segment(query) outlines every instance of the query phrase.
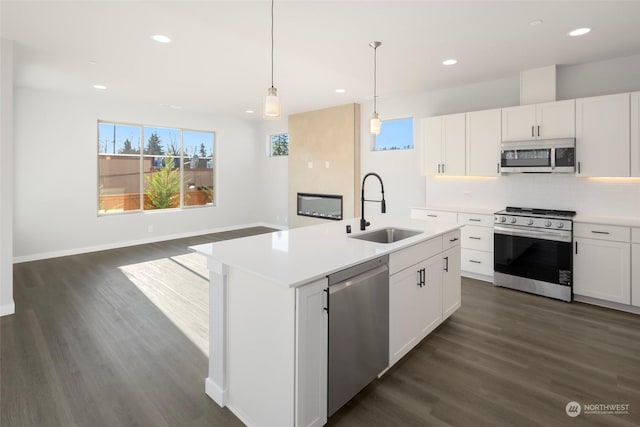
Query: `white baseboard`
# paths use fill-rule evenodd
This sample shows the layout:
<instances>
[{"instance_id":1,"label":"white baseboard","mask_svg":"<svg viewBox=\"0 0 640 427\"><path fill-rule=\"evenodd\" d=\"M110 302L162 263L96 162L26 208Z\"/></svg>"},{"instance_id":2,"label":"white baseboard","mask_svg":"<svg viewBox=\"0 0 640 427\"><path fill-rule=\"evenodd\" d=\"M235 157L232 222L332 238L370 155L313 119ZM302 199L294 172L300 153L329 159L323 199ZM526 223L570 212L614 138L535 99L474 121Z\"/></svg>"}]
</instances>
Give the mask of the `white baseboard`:
<instances>
[{"instance_id":1,"label":"white baseboard","mask_svg":"<svg viewBox=\"0 0 640 427\"><path fill-rule=\"evenodd\" d=\"M114 243L76 248L69 249L58 251L46 252L15 257L12 262L15 264L40 260L87 253L138 245L158 242L215 233L253 227L267 227L282 230L287 228L280 225L259 222L253 223L221 227L184 233L160 236Z\"/></svg>"},{"instance_id":2,"label":"white baseboard","mask_svg":"<svg viewBox=\"0 0 640 427\"><path fill-rule=\"evenodd\" d=\"M15 304L13 301L9 304L1 305L0 308L0 317L13 314L15 313Z\"/></svg>"},{"instance_id":3,"label":"white baseboard","mask_svg":"<svg viewBox=\"0 0 640 427\"><path fill-rule=\"evenodd\" d=\"M461 276L474 279L491 283L493 283L493 276L491 276L465 271L461 271Z\"/></svg>"},{"instance_id":4,"label":"white baseboard","mask_svg":"<svg viewBox=\"0 0 640 427\"><path fill-rule=\"evenodd\" d=\"M612 309L623 311L635 314L640 314L640 307L614 302L599 299L586 296L578 295L574 294L574 301L595 305L607 308Z\"/></svg>"},{"instance_id":5,"label":"white baseboard","mask_svg":"<svg viewBox=\"0 0 640 427\"><path fill-rule=\"evenodd\" d=\"M226 392L223 390L209 378L205 378L205 391L208 396L212 399L221 407L226 407Z\"/></svg>"}]
</instances>

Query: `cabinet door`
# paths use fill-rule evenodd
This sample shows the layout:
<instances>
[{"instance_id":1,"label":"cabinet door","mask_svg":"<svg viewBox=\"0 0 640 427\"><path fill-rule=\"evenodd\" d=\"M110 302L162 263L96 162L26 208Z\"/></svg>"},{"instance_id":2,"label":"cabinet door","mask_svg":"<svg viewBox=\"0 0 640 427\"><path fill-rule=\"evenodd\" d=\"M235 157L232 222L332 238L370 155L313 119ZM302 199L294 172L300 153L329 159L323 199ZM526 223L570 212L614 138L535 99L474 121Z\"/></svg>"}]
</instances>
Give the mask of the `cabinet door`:
<instances>
[{"instance_id":1,"label":"cabinet door","mask_svg":"<svg viewBox=\"0 0 640 427\"><path fill-rule=\"evenodd\" d=\"M439 174L441 169L443 134L443 118L441 117L430 117L422 120L422 174L431 175Z\"/></svg>"},{"instance_id":2,"label":"cabinet door","mask_svg":"<svg viewBox=\"0 0 640 427\"><path fill-rule=\"evenodd\" d=\"M617 242L575 237L574 242L574 277L573 290L575 294L626 304L630 304L630 274L631 268L630 261L631 257L630 250L630 244L626 242Z\"/></svg>"},{"instance_id":3,"label":"cabinet door","mask_svg":"<svg viewBox=\"0 0 640 427\"><path fill-rule=\"evenodd\" d=\"M537 137L542 139L563 138L575 137L575 100L569 100L546 103L536 104L536 118L537 120L535 132Z\"/></svg>"},{"instance_id":4,"label":"cabinet door","mask_svg":"<svg viewBox=\"0 0 640 427\"><path fill-rule=\"evenodd\" d=\"M444 138L442 162L442 166L441 173L447 175L464 176L466 163L465 160L465 136L466 132L465 119L465 113L444 116Z\"/></svg>"},{"instance_id":5,"label":"cabinet door","mask_svg":"<svg viewBox=\"0 0 640 427\"><path fill-rule=\"evenodd\" d=\"M296 362L295 366L296 374L295 425L299 427L324 426L327 420L327 366L328 344L328 316L326 311L327 295L325 291L328 287L326 279L298 288L296 295L296 315L297 319L296 336Z\"/></svg>"},{"instance_id":6,"label":"cabinet door","mask_svg":"<svg viewBox=\"0 0 640 427\"><path fill-rule=\"evenodd\" d=\"M390 324L389 355L390 366L399 360L409 351L413 348L417 342L417 334L415 316L413 310L414 301L420 289L420 271L423 265L417 264L390 276L389 309Z\"/></svg>"},{"instance_id":7,"label":"cabinet door","mask_svg":"<svg viewBox=\"0 0 640 427\"><path fill-rule=\"evenodd\" d=\"M456 246L443 253L443 287L442 291L443 297L443 319L447 318L461 306L461 281L460 277L461 269L461 260L460 247Z\"/></svg>"},{"instance_id":8,"label":"cabinet door","mask_svg":"<svg viewBox=\"0 0 640 427\"><path fill-rule=\"evenodd\" d=\"M501 126L502 114L500 109L480 111L466 113L466 175L477 176L495 176L499 175L501 132Z\"/></svg>"},{"instance_id":9,"label":"cabinet door","mask_svg":"<svg viewBox=\"0 0 640 427\"><path fill-rule=\"evenodd\" d=\"M520 106L505 108L502 109L502 141L507 141L530 140L535 138L536 110L536 105L523 105L525 106Z\"/></svg>"},{"instance_id":10,"label":"cabinet door","mask_svg":"<svg viewBox=\"0 0 640 427\"><path fill-rule=\"evenodd\" d=\"M632 280L631 293L632 299L631 304L640 307L640 244L632 244Z\"/></svg>"},{"instance_id":11,"label":"cabinet door","mask_svg":"<svg viewBox=\"0 0 640 427\"><path fill-rule=\"evenodd\" d=\"M442 258L440 254L419 264L419 268L424 269L424 285L418 288L418 291L413 300L413 304L418 334L418 341L422 339L440 324L442 319L442 285L443 273Z\"/></svg>"},{"instance_id":12,"label":"cabinet door","mask_svg":"<svg viewBox=\"0 0 640 427\"><path fill-rule=\"evenodd\" d=\"M640 92L635 92L631 94L631 136L631 176L640 177Z\"/></svg>"},{"instance_id":13,"label":"cabinet door","mask_svg":"<svg viewBox=\"0 0 640 427\"><path fill-rule=\"evenodd\" d=\"M577 175L585 177L607 177L630 176L630 166L629 162L630 152L630 95L626 93L613 95L576 99L576 145Z\"/></svg>"}]
</instances>

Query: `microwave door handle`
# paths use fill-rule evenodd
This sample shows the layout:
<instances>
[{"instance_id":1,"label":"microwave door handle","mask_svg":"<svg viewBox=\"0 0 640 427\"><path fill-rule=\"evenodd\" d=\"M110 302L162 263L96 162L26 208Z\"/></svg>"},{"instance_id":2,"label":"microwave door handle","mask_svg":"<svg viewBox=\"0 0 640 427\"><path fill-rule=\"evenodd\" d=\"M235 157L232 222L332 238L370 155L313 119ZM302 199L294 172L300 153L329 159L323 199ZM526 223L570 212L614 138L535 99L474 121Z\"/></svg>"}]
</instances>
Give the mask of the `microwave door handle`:
<instances>
[{"instance_id":1,"label":"microwave door handle","mask_svg":"<svg viewBox=\"0 0 640 427\"><path fill-rule=\"evenodd\" d=\"M550 152L551 160L550 162L551 170L554 170L556 166L556 148L554 147L552 147Z\"/></svg>"}]
</instances>

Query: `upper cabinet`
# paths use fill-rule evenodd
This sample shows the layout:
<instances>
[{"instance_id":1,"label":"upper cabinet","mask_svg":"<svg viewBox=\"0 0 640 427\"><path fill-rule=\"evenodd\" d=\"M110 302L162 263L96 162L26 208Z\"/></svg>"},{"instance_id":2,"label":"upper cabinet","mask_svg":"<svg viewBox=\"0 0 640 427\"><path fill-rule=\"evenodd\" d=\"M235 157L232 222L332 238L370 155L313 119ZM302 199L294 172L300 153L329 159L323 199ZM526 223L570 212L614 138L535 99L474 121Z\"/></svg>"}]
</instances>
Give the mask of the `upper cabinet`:
<instances>
[{"instance_id":1,"label":"upper cabinet","mask_svg":"<svg viewBox=\"0 0 640 427\"><path fill-rule=\"evenodd\" d=\"M502 141L517 141L539 139L545 139L566 138L575 137L576 133L575 124L575 100L560 101L545 103L512 107L502 109Z\"/></svg>"},{"instance_id":2,"label":"upper cabinet","mask_svg":"<svg viewBox=\"0 0 640 427\"><path fill-rule=\"evenodd\" d=\"M586 177L630 177L630 93L576 99L576 158L577 176Z\"/></svg>"},{"instance_id":3,"label":"upper cabinet","mask_svg":"<svg viewBox=\"0 0 640 427\"><path fill-rule=\"evenodd\" d=\"M630 146L631 154L631 176L640 177L640 92L631 93L631 105L630 109L631 115L631 148ZM640 301L640 294L637 299Z\"/></svg>"},{"instance_id":4,"label":"upper cabinet","mask_svg":"<svg viewBox=\"0 0 640 427\"><path fill-rule=\"evenodd\" d=\"M465 113L456 114L426 118L422 120L422 170L423 174L432 175L465 175Z\"/></svg>"},{"instance_id":5,"label":"upper cabinet","mask_svg":"<svg viewBox=\"0 0 640 427\"><path fill-rule=\"evenodd\" d=\"M477 176L499 176L501 132L501 121L502 117L500 108L499 109L489 110L466 113L466 175Z\"/></svg>"}]
</instances>

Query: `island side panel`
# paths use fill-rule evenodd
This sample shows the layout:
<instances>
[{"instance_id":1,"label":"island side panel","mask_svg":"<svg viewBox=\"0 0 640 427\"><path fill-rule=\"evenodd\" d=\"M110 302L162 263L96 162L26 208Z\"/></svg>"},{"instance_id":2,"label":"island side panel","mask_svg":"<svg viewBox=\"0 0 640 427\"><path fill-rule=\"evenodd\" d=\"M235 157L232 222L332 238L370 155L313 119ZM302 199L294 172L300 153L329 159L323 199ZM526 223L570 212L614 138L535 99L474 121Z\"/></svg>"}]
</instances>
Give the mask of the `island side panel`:
<instances>
[{"instance_id":1,"label":"island side panel","mask_svg":"<svg viewBox=\"0 0 640 427\"><path fill-rule=\"evenodd\" d=\"M210 281L209 294L209 375L205 382L205 393L223 408L226 404L227 392L227 281L228 267L223 264L209 258L208 265Z\"/></svg>"},{"instance_id":2,"label":"island side panel","mask_svg":"<svg viewBox=\"0 0 640 427\"><path fill-rule=\"evenodd\" d=\"M230 268L227 276L228 364L228 385L227 406L248 426L274 426L285 427L294 425L295 319L295 289L276 285L265 279L239 269Z\"/></svg>"}]
</instances>

